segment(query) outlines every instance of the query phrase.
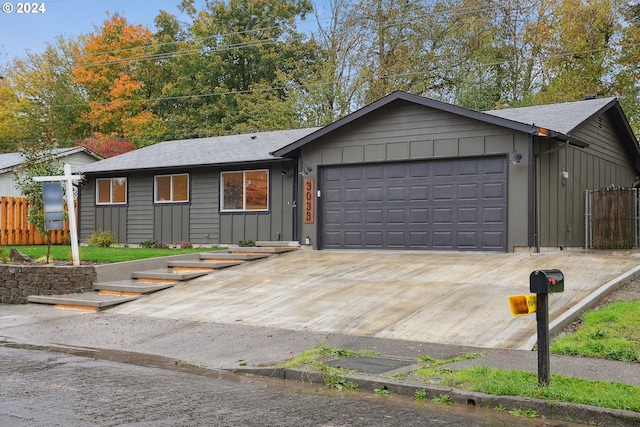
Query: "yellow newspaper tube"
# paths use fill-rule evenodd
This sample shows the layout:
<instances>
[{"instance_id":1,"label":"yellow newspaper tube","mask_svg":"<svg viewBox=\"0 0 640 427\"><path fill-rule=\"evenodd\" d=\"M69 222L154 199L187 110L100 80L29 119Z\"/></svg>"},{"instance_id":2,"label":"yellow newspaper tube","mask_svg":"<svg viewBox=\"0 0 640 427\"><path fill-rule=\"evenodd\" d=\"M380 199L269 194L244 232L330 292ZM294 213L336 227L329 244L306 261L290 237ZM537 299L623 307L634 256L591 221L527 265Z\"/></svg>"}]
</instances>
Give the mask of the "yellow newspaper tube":
<instances>
[{"instance_id":1,"label":"yellow newspaper tube","mask_svg":"<svg viewBox=\"0 0 640 427\"><path fill-rule=\"evenodd\" d=\"M517 316L522 316L530 314L536 312L537 304L537 299L535 293L530 295L515 295L509 297L509 303L512 315Z\"/></svg>"}]
</instances>

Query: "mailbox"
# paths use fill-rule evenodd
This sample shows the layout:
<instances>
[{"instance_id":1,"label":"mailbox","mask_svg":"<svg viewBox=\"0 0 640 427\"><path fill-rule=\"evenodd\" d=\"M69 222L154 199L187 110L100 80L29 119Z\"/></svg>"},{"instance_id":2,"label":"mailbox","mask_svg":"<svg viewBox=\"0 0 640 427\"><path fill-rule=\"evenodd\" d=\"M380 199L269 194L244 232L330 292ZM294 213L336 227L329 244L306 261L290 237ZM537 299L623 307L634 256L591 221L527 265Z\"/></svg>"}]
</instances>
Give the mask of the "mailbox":
<instances>
[{"instance_id":1,"label":"mailbox","mask_svg":"<svg viewBox=\"0 0 640 427\"><path fill-rule=\"evenodd\" d=\"M530 292L538 294L544 294L560 292L564 292L564 276L562 272L556 269L549 270L537 270L531 273L530 278Z\"/></svg>"}]
</instances>

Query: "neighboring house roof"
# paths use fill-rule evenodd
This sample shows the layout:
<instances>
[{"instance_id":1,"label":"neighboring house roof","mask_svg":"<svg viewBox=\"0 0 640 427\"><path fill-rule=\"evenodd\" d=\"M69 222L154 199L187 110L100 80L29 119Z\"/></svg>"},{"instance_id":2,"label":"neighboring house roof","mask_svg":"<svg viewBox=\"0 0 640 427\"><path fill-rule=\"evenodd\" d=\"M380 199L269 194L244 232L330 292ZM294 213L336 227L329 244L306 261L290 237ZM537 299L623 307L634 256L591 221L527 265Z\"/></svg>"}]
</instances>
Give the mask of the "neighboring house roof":
<instances>
[{"instance_id":1,"label":"neighboring house roof","mask_svg":"<svg viewBox=\"0 0 640 427\"><path fill-rule=\"evenodd\" d=\"M79 171L84 173L113 172L129 170L155 169L181 167L194 167L208 165L216 165L276 160L280 157L274 157L271 152L295 141L315 131L320 128L307 128L303 129L266 132L161 142L81 167Z\"/></svg>"},{"instance_id":2,"label":"neighboring house roof","mask_svg":"<svg viewBox=\"0 0 640 427\"><path fill-rule=\"evenodd\" d=\"M624 131L623 139L628 146L635 147L636 156L640 155L637 142L616 98L593 99L568 103L554 104L480 112L408 93L397 91L380 99L345 117L285 147L279 149L272 153L276 156L285 156L300 148L310 142L389 104L400 101L405 101L493 124L510 129L526 133L535 134L546 132L550 136L582 146L588 145L571 137L571 133L595 115L610 109L614 112L613 117L614 123Z\"/></svg>"},{"instance_id":3,"label":"neighboring house roof","mask_svg":"<svg viewBox=\"0 0 640 427\"><path fill-rule=\"evenodd\" d=\"M0 154L0 173L4 173L13 169L21 165L25 160L21 153L17 152ZM52 152L57 159L59 159L81 152L85 152L98 160L102 159L102 157L85 147L79 146L74 147L58 148L52 150Z\"/></svg>"}]
</instances>

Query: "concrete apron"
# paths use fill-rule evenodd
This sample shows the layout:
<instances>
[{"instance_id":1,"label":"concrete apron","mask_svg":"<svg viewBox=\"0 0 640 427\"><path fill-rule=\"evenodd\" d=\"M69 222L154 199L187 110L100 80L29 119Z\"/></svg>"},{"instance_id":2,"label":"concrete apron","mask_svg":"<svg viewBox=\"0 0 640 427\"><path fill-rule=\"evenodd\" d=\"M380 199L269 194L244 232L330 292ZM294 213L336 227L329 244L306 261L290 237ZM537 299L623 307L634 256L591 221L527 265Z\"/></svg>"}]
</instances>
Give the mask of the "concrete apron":
<instances>
[{"instance_id":1,"label":"concrete apron","mask_svg":"<svg viewBox=\"0 0 640 427\"><path fill-rule=\"evenodd\" d=\"M305 251L284 254L219 271L175 287L108 310L109 312L224 323L234 323L290 329L341 333L374 337L491 348L508 348L529 349L535 342L536 324L535 315L512 317L508 303L508 295L529 294L529 274L536 269L560 269L565 275L565 292L549 295L550 321L559 327L569 322L567 313L574 317L579 313L574 307L587 306L593 295L600 296L619 282L634 276L640 267L640 253L602 253L560 252L537 254L506 254L400 251Z\"/></svg>"}]
</instances>

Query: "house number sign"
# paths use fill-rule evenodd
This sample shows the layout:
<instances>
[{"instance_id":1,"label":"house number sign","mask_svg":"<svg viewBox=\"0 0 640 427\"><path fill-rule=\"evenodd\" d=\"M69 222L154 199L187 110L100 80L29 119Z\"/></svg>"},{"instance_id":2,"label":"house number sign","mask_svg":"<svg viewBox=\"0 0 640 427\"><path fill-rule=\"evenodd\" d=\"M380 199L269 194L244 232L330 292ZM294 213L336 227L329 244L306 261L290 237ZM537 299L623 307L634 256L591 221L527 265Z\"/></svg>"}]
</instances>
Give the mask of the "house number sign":
<instances>
[{"instance_id":1,"label":"house number sign","mask_svg":"<svg viewBox=\"0 0 640 427\"><path fill-rule=\"evenodd\" d=\"M303 209L304 223L314 223L314 179L304 179L304 207Z\"/></svg>"}]
</instances>

